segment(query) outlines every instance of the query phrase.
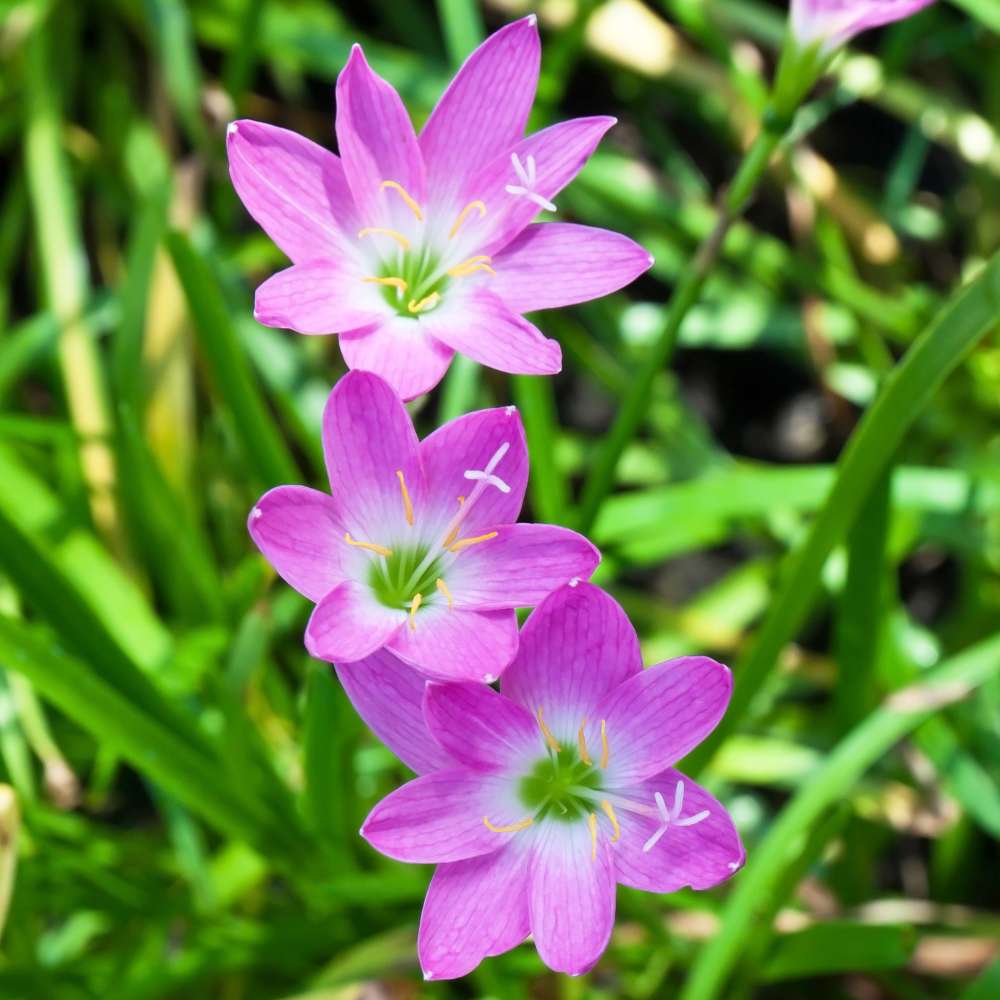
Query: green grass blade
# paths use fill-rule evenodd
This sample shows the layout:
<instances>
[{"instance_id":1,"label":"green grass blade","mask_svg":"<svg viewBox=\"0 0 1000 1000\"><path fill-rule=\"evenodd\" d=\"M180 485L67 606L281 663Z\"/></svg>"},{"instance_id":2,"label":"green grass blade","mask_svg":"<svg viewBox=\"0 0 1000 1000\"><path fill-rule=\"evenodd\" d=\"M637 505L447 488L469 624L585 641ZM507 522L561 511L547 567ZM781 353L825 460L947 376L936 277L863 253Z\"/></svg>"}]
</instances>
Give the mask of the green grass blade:
<instances>
[{"instance_id":1,"label":"green grass blade","mask_svg":"<svg viewBox=\"0 0 1000 1000\"><path fill-rule=\"evenodd\" d=\"M170 724L149 714L142 705L93 673L79 661L58 652L36 637L26 625L0 616L0 659L5 667L25 675L40 693L95 737L204 818L222 833L260 844L270 841L266 820L241 800L225 773Z\"/></svg>"},{"instance_id":2,"label":"green grass blade","mask_svg":"<svg viewBox=\"0 0 1000 1000\"><path fill-rule=\"evenodd\" d=\"M47 553L0 509L0 566L15 584L27 603L42 616L66 644L81 656L125 697L162 724L185 736L194 746L205 746L204 739L191 718L175 708L129 658L101 620L81 597L76 589L52 562Z\"/></svg>"},{"instance_id":3,"label":"green grass blade","mask_svg":"<svg viewBox=\"0 0 1000 1000\"><path fill-rule=\"evenodd\" d=\"M220 288L209 266L184 234L172 231L167 237L167 243L199 334L199 341L220 394L230 410L235 435L241 444L247 465L252 469L258 486L266 488L283 483L294 483L301 479L291 456L276 429L240 344Z\"/></svg>"},{"instance_id":4,"label":"green grass blade","mask_svg":"<svg viewBox=\"0 0 1000 1000\"><path fill-rule=\"evenodd\" d=\"M812 826L832 807L846 796L861 776L899 741L947 703L972 691L987 680L1000 674L1000 635L995 635L928 671L920 684L896 693L845 738L791 800L750 855L749 863L734 883L735 888L722 913L722 927L698 954L681 994L681 1000L708 1000L725 995L723 989L755 927L762 901L772 900L772 891L793 855L801 849Z\"/></svg>"},{"instance_id":5,"label":"green grass blade","mask_svg":"<svg viewBox=\"0 0 1000 1000\"><path fill-rule=\"evenodd\" d=\"M515 400L524 424L531 459L530 496L536 520L551 523L565 522L567 518L567 491L565 481L558 468L555 457L558 424L552 383L551 379L535 376L513 376L512 381Z\"/></svg>"},{"instance_id":6,"label":"green grass blade","mask_svg":"<svg viewBox=\"0 0 1000 1000\"><path fill-rule=\"evenodd\" d=\"M475 0L436 0L449 58L454 65L459 65L483 39L485 31L479 7Z\"/></svg>"},{"instance_id":7,"label":"green grass blade","mask_svg":"<svg viewBox=\"0 0 1000 1000\"><path fill-rule=\"evenodd\" d=\"M837 681L834 698L834 711L838 732L846 732L869 712L874 700L874 671L877 658L880 627L885 614L886 548L890 511L891 473L888 469L866 500L848 537L848 566L846 578L838 602L834 641L837 666Z\"/></svg>"},{"instance_id":8,"label":"green grass blade","mask_svg":"<svg viewBox=\"0 0 1000 1000\"><path fill-rule=\"evenodd\" d=\"M906 432L947 376L985 334L995 327L1000 316L1000 254L995 255L976 278L954 296L885 381L884 388L857 427L839 463L836 480L804 543L793 551L767 615L745 655L736 665L734 694L724 721L691 758L694 771L705 762L750 709L753 699L775 667L782 647L801 627L811 609L825 561L845 534Z\"/></svg>"}]
</instances>

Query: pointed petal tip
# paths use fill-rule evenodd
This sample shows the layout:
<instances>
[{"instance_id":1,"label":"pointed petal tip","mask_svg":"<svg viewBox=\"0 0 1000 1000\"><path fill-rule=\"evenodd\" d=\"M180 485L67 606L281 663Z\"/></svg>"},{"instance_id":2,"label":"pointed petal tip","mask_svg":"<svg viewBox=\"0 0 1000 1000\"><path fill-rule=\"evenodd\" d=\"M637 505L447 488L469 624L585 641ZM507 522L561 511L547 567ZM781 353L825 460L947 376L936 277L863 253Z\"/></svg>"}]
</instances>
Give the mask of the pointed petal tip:
<instances>
[{"instance_id":1,"label":"pointed petal tip","mask_svg":"<svg viewBox=\"0 0 1000 1000\"><path fill-rule=\"evenodd\" d=\"M231 137L239 131L239 121L231 121L227 126L226 133L227 131L227 137Z\"/></svg>"},{"instance_id":2,"label":"pointed petal tip","mask_svg":"<svg viewBox=\"0 0 1000 1000\"><path fill-rule=\"evenodd\" d=\"M524 20L530 27L537 28L537 16L535 13L531 13L524 18Z\"/></svg>"},{"instance_id":3,"label":"pointed petal tip","mask_svg":"<svg viewBox=\"0 0 1000 1000\"><path fill-rule=\"evenodd\" d=\"M430 981L434 978L434 973L430 970L423 970L422 974L424 981Z\"/></svg>"}]
</instances>

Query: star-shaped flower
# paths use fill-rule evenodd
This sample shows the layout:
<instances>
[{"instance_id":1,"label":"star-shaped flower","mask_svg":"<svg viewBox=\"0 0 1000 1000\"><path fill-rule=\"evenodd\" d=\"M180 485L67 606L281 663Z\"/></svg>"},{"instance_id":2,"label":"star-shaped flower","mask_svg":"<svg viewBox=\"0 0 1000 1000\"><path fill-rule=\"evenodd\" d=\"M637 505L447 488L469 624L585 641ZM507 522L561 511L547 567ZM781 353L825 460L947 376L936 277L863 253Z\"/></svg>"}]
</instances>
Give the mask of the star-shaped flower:
<instances>
[{"instance_id":1,"label":"star-shaped flower","mask_svg":"<svg viewBox=\"0 0 1000 1000\"><path fill-rule=\"evenodd\" d=\"M617 233L570 223L530 224L539 211L555 211L554 198L576 175L614 120L608 117L575 118L524 137L539 73L540 44L534 16L507 26L489 38L467 59L417 137L397 92L371 69L356 45L337 83L336 129L339 157L293 132L252 121L236 121L229 126L228 147L232 183L250 213L294 263L258 288L254 315L262 323L306 333L337 333L346 364L382 375L406 400L428 391L439 382L456 350L501 372L548 375L561 370L561 349L520 314L588 300L621 288L650 266L651 258L641 246Z\"/></svg>"},{"instance_id":2,"label":"star-shaped flower","mask_svg":"<svg viewBox=\"0 0 1000 1000\"><path fill-rule=\"evenodd\" d=\"M311 655L337 663L356 661L383 647L434 678L494 681L514 655L518 640L515 607L531 607L571 578L587 579L599 562L599 553L583 536L559 526L515 523L523 503L529 462L522 424L514 407L478 411L449 422L420 442L402 402L385 381L370 373L357 371L346 374L332 390L324 412L323 440L332 496L303 486L279 486L263 496L250 513L247 527L260 550L289 584L316 604L305 637Z\"/></svg>"},{"instance_id":3,"label":"star-shaped flower","mask_svg":"<svg viewBox=\"0 0 1000 1000\"><path fill-rule=\"evenodd\" d=\"M712 795L672 767L710 733L724 713L732 688L728 669L707 657L683 657L643 670L636 634L621 608L606 593L587 583L563 586L538 606L523 628L517 656L502 677L500 694L485 685L424 683L394 657L383 652L337 672L361 717L419 775L374 807L361 833L378 850L401 861L438 864L422 912L418 941L419 958L426 978L454 978L469 973L483 958L513 948L531 934L542 960L554 970L575 974L591 969L607 946L614 922L616 883L656 893L709 888L730 877L744 863L744 850L728 813Z\"/></svg>"}]
</instances>

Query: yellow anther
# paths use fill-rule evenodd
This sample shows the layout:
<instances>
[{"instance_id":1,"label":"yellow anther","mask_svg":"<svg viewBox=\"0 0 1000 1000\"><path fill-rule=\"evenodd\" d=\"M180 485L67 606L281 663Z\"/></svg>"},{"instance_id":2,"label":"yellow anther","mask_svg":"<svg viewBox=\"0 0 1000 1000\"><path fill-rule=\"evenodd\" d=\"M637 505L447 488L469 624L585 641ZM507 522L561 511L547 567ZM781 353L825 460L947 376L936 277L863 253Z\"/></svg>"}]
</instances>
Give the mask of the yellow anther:
<instances>
[{"instance_id":1,"label":"yellow anther","mask_svg":"<svg viewBox=\"0 0 1000 1000\"><path fill-rule=\"evenodd\" d=\"M614 833L611 843L617 842L621 836L621 830L611 803L607 800L602 800L600 805L612 824Z\"/></svg>"},{"instance_id":2,"label":"yellow anther","mask_svg":"<svg viewBox=\"0 0 1000 1000\"><path fill-rule=\"evenodd\" d=\"M362 279L365 282L389 286L397 288L397 295L400 296L407 290L408 284L403 278L389 276L391 277L366 277Z\"/></svg>"},{"instance_id":3,"label":"yellow anther","mask_svg":"<svg viewBox=\"0 0 1000 1000\"><path fill-rule=\"evenodd\" d=\"M561 749L560 745L543 719L543 708L539 706L536 713L537 720L541 731L547 745L553 750L558 753Z\"/></svg>"},{"instance_id":4,"label":"yellow anther","mask_svg":"<svg viewBox=\"0 0 1000 1000\"><path fill-rule=\"evenodd\" d=\"M370 235L377 234L385 235L397 241L405 251L410 248L410 242L407 237L395 230L381 227L364 227L358 233L358 238L363 238Z\"/></svg>"},{"instance_id":5,"label":"yellow anther","mask_svg":"<svg viewBox=\"0 0 1000 1000\"><path fill-rule=\"evenodd\" d=\"M414 525L414 511L410 496L407 488L402 470L397 470L396 474L398 478L400 486L406 519L409 525Z\"/></svg>"},{"instance_id":6,"label":"yellow anther","mask_svg":"<svg viewBox=\"0 0 1000 1000\"><path fill-rule=\"evenodd\" d=\"M447 546L448 550L452 552L458 552L465 548L491 539L497 536L498 532L495 531L479 536L461 539Z\"/></svg>"},{"instance_id":7,"label":"yellow anther","mask_svg":"<svg viewBox=\"0 0 1000 1000\"><path fill-rule=\"evenodd\" d=\"M492 832L499 833L511 833L518 832L527 828L533 824L533 818L528 818L512 824L503 826L496 826L492 824L487 816L483 816L484 825Z\"/></svg>"},{"instance_id":8,"label":"yellow anther","mask_svg":"<svg viewBox=\"0 0 1000 1000\"><path fill-rule=\"evenodd\" d=\"M589 755L585 739L585 729L587 720L584 718L578 732L578 744L580 757L583 763L589 766L593 764Z\"/></svg>"},{"instance_id":9,"label":"yellow anther","mask_svg":"<svg viewBox=\"0 0 1000 1000\"><path fill-rule=\"evenodd\" d=\"M350 545L356 547L365 549L374 552L379 555L387 557L392 555L392 550L384 546L373 543L353 540L349 533L345 533L344 540Z\"/></svg>"},{"instance_id":10,"label":"yellow anther","mask_svg":"<svg viewBox=\"0 0 1000 1000\"><path fill-rule=\"evenodd\" d=\"M422 602L422 596L420 593L416 593L411 602L409 609L409 627L411 631L416 631L415 614L420 607Z\"/></svg>"},{"instance_id":11,"label":"yellow anther","mask_svg":"<svg viewBox=\"0 0 1000 1000\"><path fill-rule=\"evenodd\" d=\"M453 277L462 277L480 271L487 271L492 274L496 274L495 270L490 266L492 258L486 255L476 255L456 265L448 270L447 274Z\"/></svg>"},{"instance_id":12,"label":"yellow anther","mask_svg":"<svg viewBox=\"0 0 1000 1000\"><path fill-rule=\"evenodd\" d=\"M401 184L393 180L385 180L381 182L380 190L391 189L397 192L411 210L418 221L423 221L423 215L419 205L403 187Z\"/></svg>"},{"instance_id":13,"label":"yellow anther","mask_svg":"<svg viewBox=\"0 0 1000 1000\"><path fill-rule=\"evenodd\" d=\"M485 216L487 210L484 202L478 199L469 203L462 209L457 218L449 233L449 239L453 238L456 234L469 213L473 210L478 210L481 218Z\"/></svg>"},{"instance_id":14,"label":"yellow anther","mask_svg":"<svg viewBox=\"0 0 1000 1000\"><path fill-rule=\"evenodd\" d=\"M410 300L407 306L409 312L415 314L431 309L439 302L440 296L438 292L432 292L431 294L419 300Z\"/></svg>"},{"instance_id":15,"label":"yellow anther","mask_svg":"<svg viewBox=\"0 0 1000 1000\"><path fill-rule=\"evenodd\" d=\"M436 588L446 597L448 609L453 609L453 598L451 593L444 580L439 577L436 581Z\"/></svg>"},{"instance_id":16,"label":"yellow anther","mask_svg":"<svg viewBox=\"0 0 1000 1000\"><path fill-rule=\"evenodd\" d=\"M591 836L592 850L591 856L592 860L596 860L597 852L597 820L596 813L591 812L588 818L588 824Z\"/></svg>"},{"instance_id":17,"label":"yellow anther","mask_svg":"<svg viewBox=\"0 0 1000 1000\"><path fill-rule=\"evenodd\" d=\"M601 720L601 731L602 751L600 761L600 767L605 769L608 765L609 757L609 746L606 731L606 720Z\"/></svg>"}]
</instances>

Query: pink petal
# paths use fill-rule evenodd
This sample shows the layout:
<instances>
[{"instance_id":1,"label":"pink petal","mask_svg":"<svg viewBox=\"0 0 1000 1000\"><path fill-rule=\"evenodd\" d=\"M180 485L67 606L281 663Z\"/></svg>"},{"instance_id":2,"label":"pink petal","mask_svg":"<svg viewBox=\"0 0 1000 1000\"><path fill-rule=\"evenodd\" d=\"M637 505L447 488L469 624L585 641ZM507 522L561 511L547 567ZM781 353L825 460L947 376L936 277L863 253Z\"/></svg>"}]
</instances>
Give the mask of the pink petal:
<instances>
[{"instance_id":1,"label":"pink petal","mask_svg":"<svg viewBox=\"0 0 1000 1000\"><path fill-rule=\"evenodd\" d=\"M521 184L511 160L511 152L516 153L524 165L529 155L534 157L537 172L534 190L544 198L551 200L576 176L605 133L616 121L608 116L575 119L556 124L525 138L514 147L498 156L471 181L462 200L480 199L487 205L487 214L482 221L463 230L476 240L477 249L469 252L493 255L509 243L533 220L540 210L538 205L525 196L507 193L506 186Z\"/></svg>"},{"instance_id":2,"label":"pink petal","mask_svg":"<svg viewBox=\"0 0 1000 1000\"><path fill-rule=\"evenodd\" d=\"M380 189L383 181L392 181L402 186L409 195L421 205L427 200L424 165L408 114L397 92L370 68L359 45L354 45L349 60L338 78L336 86L336 134L346 176L362 226L410 226L414 220L411 211L397 193Z\"/></svg>"},{"instance_id":3,"label":"pink petal","mask_svg":"<svg viewBox=\"0 0 1000 1000\"><path fill-rule=\"evenodd\" d=\"M545 748L539 728L529 712L484 684L447 684L429 683L424 696L424 717L431 734L444 749L462 765L478 769L514 771L529 765L532 758L544 756Z\"/></svg>"},{"instance_id":4,"label":"pink petal","mask_svg":"<svg viewBox=\"0 0 1000 1000\"><path fill-rule=\"evenodd\" d=\"M453 350L431 336L421 322L401 317L393 317L372 328L340 337L340 348L346 364L351 368L373 372L388 382L404 401L408 401L432 390L440 381L447 369L454 354Z\"/></svg>"},{"instance_id":5,"label":"pink petal","mask_svg":"<svg viewBox=\"0 0 1000 1000\"><path fill-rule=\"evenodd\" d=\"M845 43L858 34L866 30L906 18L928 6L935 0L793 0L790 13L790 29L802 47L819 41L828 50Z\"/></svg>"},{"instance_id":6,"label":"pink petal","mask_svg":"<svg viewBox=\"0 0 1000 1000\"><path fill-rule=\"evenodd\" d=\"M425 978L431 980L459 978L469 973L486 957L503 953L520 944L529 934L528 893L528 866L531 855L515 838L513 843L497 851L471 859L439 865L430 883L421 916L418 938L418 955Z\"/></svg>"},{"instance_id":7,"label":"pink petal","mask_svg":"<svg viewBox=\"0 0 1000 1000\"><path fill-rule=\"evenodd\" d=\"M495 257L492 265L497 272L489 287L512 311L519 313L564 306L601 297L624 287L649 268L653 262L647 250L626 236L606 230L566 223L531 224Z\"/></svg>"},{"instance_id":8,"label":"pink petal","mask_svg":"<svg viewBox=\"0 0 1000 1000\"><path fill-rule=\"evenodd\" d=\"M400 630L387 645L392 652L433 679L449 681L493 681L500 675L515 654L518 639L516 615L513 611L474 611L449 608L442 602L422 609L415 616L415 628L406 627Z\"/></svg>"},{"instance_id":9,"label":"pink petal","mask_svg":"<svg viewBox=\"0 0 1000 1000\"><path fill-rule=\"evenodd\" d=\"M627 811L619 806L616 811L622 838L612 847L617 880L623 884L648 892L671 893L688 886L698 890L708 889L727 879L745 863L745 853L740 838L726 809L702 787L676 770L668 769L622 793L622 797L655 808L655 793L659 791L669 811L674 802L677 782L683 781L683 805L679 819L693 819L706 810L709 816L693 825L672 824L647 852L644 848L662 825L659 819Z\"/></svg>"},{"instance_id":10,"label":"pink petal","mask_svg":"<svg viewBox=\"0 0 1000 1000\"><path fill-rule=\"evenodd\" d=\"M420 134L419 143L427 168L430 200L436 204L445 204L457 197L458 189L475 172L512 147L522 138L537 86L540 60L540 44L535 17L530 16L510 24L493 34L469 56L441 98Z\"/></svg>"},{"instance_id":11,"label":"pink petal","mask_svg":"<svg viewBox=\"0 0 1000 1000\"><path fill-rule=\"evenodd\" d=\"M605 773L609 786L618 788L640 782L678 761L705 739L724 715L732 691L732 677L727 667L707 657L691 656L665 662L638 673L601 699L588 726L588 739L599 739L599 720L605 720L607 738L610 749L610 765Z\"/></svg>"},{"instance_id":12,"label":"pink petal","mask_svg":"<svg viewBox=\"0 0 1000 1000\"><path fill-rule=\"evenodd\" d=\"M457 607L488 609L535 606L555 590L571 581L588 579L600 561L600 553L587 539L570 529L546 524L514 524L495 528L496 536L461 551L447 574L447 582Z\"/></svg>"},{"instance_id":13,"label":"pink petal","mask_svg":"<svg viewBox=\"0 0 1000 1000\"><path fill-rule=\"evenodd\" d=\"M378 604L368 587L353 580L349 580L342 583L319 602L310 617L305 636L305 645L311 656L330 662L350 663L363 659L384 646L405 623L406 615L404 611L393 611Z\"/></svg>"},{"instance_id":14,"label":"pink petal","mask_svg":"<svg viewBox=\"0 0 1000 1000\"><path fill-rule=\"evenodd\" d=\"M266 326L290 329L306 334L323 334L338 333L379 322L386 316L386 308L372 288L361 283L361 274L353 269L347 259L336 260L314 260L294 265L274 275L257 288L255 299L254 318Z\"/></svg>"},{"instance_id":15,"label":"pink petal","mask_svg":"<svg viewBox=\"0 0 1000 1000\"><path fill-rule=\"evenodd\" d=\"M598 837L595 850L585 821L561 823L549 818L537 832L530 876L530 918L531 930L539 955L549 968L572 975L584 974L596 964L609 942L614 923L615 905L615 885L614 868L608 837Z\"/></svg>"},{"instance_id":16,"label":"pink petal","mask_svg":"<svg viewBox=\"0 0 1000 1000\"><path fill-rule=\"evenodd\" d=\"M423 717L423 699L426 681L420 674L387 651L382 650L356 662L336 666L337 675L354 708L365 723L408 767L420 774L455 767L455 762L432 737Z\"/></svg>"},{"instance_id":17,"label":"pink petal","mask_svg":"<svg viewBox=\"0 0 1000 1000\"><path fill-rule=\"evenodd\" d=\"M560 741L574 746L583 718L593 719L601 698L643 670L637 635L621 607L605 592L587 582L574 586L563 587L546 598L528 618L521 632L517 655L504 674L501 689L505 695L521 704L533 714L542 708L546 722Z\"/></svg>"},{"instance_id":18,"label":"pink petal","mask_svg":"<svg viewBox=\"0 0 1000 1000\"><path fill-rule=\"evenodd\" d=\"M484 818L497 827L513 825L525 818L525 810L518 800L511 778L461 769L437 771L414 779L393 792L376 805L365 821L360 833L375 849L396 860L414 863L435 863L460 860L495 852L504 846L517 833L497 833L487 827Z\"/></svg>"},{"instance_id":19,"label":"pink petal","mask_svg":"<svg viewBox=\"0 0 1000 1000\"><path fill-rule=\"evenodd\" d=\"M561 370L562 362L561 348L557 342L546 338L535 326L510 310L500 297L483 288L473 288L458 298L453 306L427 314L420 322L433 336L453 349L488 367L504 372L519 374L556 374Z\"/></svg>"},{"instance_id":20,"label":"pink petal","mask_svg":"<svg viewBox=\"0 0 1000 1000\"><path fill-rule=\"evenodd\" d=\"M339 256L348 244L348 235L358 229L353 203L341 163L337 156L294 132L250 120L239 120L229 126L227 137L230 176L238 195L251 215L285 254L294 261Z\"/></svg>"},{"instance_id":21,"label":"pink petal","mask_svg":"<svg viewBox=\"0 0 1000 1000\"><path fill-rule=\"evenodd\" d=\"M528 479L529 463L527 445L520 417L513 405L505 408L481 410L459 417L441 426L420 443L420 454L428 483L428 506L443 532L458 509L458 496L467 497L474 483L465 477L465 471L483 471L499 449L506 445L507 449L494 471L510 489L508 493L491 486L483 491L462 523L464 536L475 536L499 525L516 522L521 509Z\"/></svg>"},{"instance_id":22,"label":"pink petal","mask_svg":"<svg viewBox=\"0 0 1000 1000\"><path fill-rule=\"evenodd\" d=\"M333 495L338 497L345 521L355 540L390 547L410 538L412 530L406 519L406 510L398 472L402 472L416 518L425 509L425 483L418 452L418 440L410 418L401 400L387 383L369 372L351 371L340 379L329 396L323 416L323 441L327 467Z\"/></svg>"},{"instance_id":23,"label":"pink petal","mask_svg":"<svg viewBox=\"0 0 1000 1000\"><path fill-rule=\"evenodd\" d=\"M279 574L289 585L312 601L318 602L345 578L343 534L344 530L338 506L329 495L302 486L281 486L268 491L252 509L248 519L248 530L258 548Z\"/></svg>"}]
</instances>

